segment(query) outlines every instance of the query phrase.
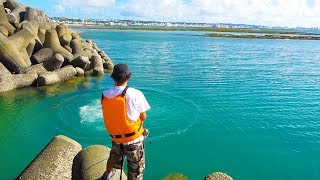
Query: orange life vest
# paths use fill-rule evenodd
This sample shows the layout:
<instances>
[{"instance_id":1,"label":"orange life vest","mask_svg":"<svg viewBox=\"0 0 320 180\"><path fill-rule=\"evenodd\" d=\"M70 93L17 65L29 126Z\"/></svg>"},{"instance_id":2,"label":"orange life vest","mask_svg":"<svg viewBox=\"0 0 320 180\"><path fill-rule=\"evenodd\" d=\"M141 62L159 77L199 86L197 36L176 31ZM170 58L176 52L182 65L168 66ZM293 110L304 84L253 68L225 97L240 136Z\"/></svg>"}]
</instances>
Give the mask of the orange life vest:
<instances>
[{"instance_id":1,"label":"orange life vest","mask_svg":"<svg viewBox=\"0 0 320 180\"><path fill-rule=\"evenodd\" d=\"M133 140L139 137L143 134L144 130L142 126L142 122L139 117L138 120L134 122L129 121L128 116L127 118L126 102L126 98L125 94L127 87L126 87L122 94L120 94L117 96L113 98L109 98L102 96L101 102L104 121L106 128L112 138L113 141L120 144L128 142Z\"/></svg>"}]
</instances>

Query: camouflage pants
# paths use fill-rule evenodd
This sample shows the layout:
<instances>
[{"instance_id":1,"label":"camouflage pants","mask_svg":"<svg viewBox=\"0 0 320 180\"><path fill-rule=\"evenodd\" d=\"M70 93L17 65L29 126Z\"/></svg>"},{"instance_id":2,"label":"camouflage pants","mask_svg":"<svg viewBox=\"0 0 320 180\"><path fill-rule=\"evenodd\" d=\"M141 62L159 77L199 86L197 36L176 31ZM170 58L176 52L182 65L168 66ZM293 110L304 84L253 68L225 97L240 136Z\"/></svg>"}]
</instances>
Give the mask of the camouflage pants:
<instances>
[{"instance_id":1,"label":"camouflage pants","mask_svg":"<svg viewBox=\"0 0 320 180\"><path fill-rule=\"evenodd\" d=\"M121 169L123 159L121 158L127 157L128 178L128 180L142 180L143 178L143 174L145 167L145 160L144 145L144 141L128 145L121 145L114 142L112 142L112 147L109 158L107 162L107 165L117 169ZM121 151L121 146L123 150Z\"/></svg>"}]
</instances>

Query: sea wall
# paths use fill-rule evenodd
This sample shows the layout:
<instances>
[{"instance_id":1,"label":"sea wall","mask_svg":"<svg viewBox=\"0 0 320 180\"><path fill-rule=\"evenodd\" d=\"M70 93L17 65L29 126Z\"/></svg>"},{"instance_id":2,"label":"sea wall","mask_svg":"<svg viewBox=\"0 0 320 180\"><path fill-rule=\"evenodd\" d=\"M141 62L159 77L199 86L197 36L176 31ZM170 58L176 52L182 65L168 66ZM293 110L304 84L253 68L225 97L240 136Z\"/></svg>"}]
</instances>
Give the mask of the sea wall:
<instances>
[{"instance_id":1,"label":"sea wall","mask_svg":"<svg viewBox=\"0 0 320 180\"><path fill-rule=\"evenodd\" d=\"M18 175L17 179L76 179L74 180L83 179L102 179L105 170L108 157L111 149L102 145L93 145L83 149L79 143L68 137L62 135L58 135L52 139L24 170ZM215 172L204 177L205 180L232 180L232 178L225 173ZM188 177L179 173L173 173L162 178L165 180L171 180L176 179L183 180L187 180ZM118 168L115 174L110 180L116 180L120 179L120 170ZM122 179L127 179L126 173L122 172Z\"/></svg>"},{"instance_id":2,"label":"sea wall","mask_svg":"<svg viewBox=\"0 0 320 180\"><path fill-rule=\"evenodd\" d=\"M91 74L94 76L99 76L103 75L105 71L111 71L113 67L113 63L107 54L98 48L97 45L90 40L83 40L75 30L71 30L65 24L59 24L46 15L44 12L35 8L19 3L15 0L0 1L0 92L8 91L16 88L20 88L30 86L45 86L50 85L67 80L74 76L82 76L86 74Z\"/></svg>"}]
</instances>

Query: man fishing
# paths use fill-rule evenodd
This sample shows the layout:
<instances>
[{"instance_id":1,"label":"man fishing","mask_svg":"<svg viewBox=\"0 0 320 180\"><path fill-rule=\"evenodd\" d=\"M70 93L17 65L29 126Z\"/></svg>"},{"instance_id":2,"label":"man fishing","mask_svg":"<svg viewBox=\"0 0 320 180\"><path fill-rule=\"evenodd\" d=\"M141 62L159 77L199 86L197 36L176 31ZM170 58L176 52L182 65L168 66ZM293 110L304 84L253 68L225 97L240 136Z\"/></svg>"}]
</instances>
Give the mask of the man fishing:
<instances>
[{"instance_id":1,"label":"man fishing","mask_svg":"<svg viewBox=\"0 0 320 180\"><path fill-rule=\"evenodd\" d=\"M103 91L101 101L104 121L106 128L112 139L112 147L109 158L107 162L106 172L104 174L104 179L110 179L114 174L116 169L122 169L124 158L127 157L128 176L128 180L139 180L143 179L143 174L145 166L144 140L148 134L148 130L143 128L143 123L147 116L146 111L150 109L150 107L144 95L141 91L131 87L128 87L128 82L131 76L131 72L126 64L116 64L111 75L111 76L114 81L114 87Z\"/></svg>"}]
</instances>

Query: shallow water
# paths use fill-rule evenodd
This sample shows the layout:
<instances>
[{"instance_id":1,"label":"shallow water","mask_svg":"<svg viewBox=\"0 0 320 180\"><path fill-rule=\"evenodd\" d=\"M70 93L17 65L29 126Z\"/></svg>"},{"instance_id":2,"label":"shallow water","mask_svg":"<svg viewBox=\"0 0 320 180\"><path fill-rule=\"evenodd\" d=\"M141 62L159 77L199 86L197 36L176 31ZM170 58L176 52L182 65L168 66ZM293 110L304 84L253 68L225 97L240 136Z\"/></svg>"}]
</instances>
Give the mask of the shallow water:
<instances>
[{"instance_id":1,"label":"shallow water","mask_svg":"<svg viewBox=\"0 0 320 180\"><path fill-rule=\"evenodd\" d=\"M128 63L133 75L129 85L143 91L151 106L145 126L152 132L146 144L146 159L147 163L145 179L160 179L171 172L180 172L192 179L201 179L211 172L220 171L226 172L235 179L320 179L320 173L320 55L320 45L318 41L266 40L213 38L189 35L199 35L203 32L167 32L82 30L81 36L92 40L111 57L114 63ZM4 179L11 179L17 176L34 157L55 135L64 134L80 142L83 147L95 144L111 145L110 139L105 130L102 120L99 100L101 92L113 84L108 73L100 78L87 77L77 84L70 82L46 88L29 88L6 93L0 96L0 136L1 146L0 151L2 155L0 167Z\"/></svg>"}]
</instances>

